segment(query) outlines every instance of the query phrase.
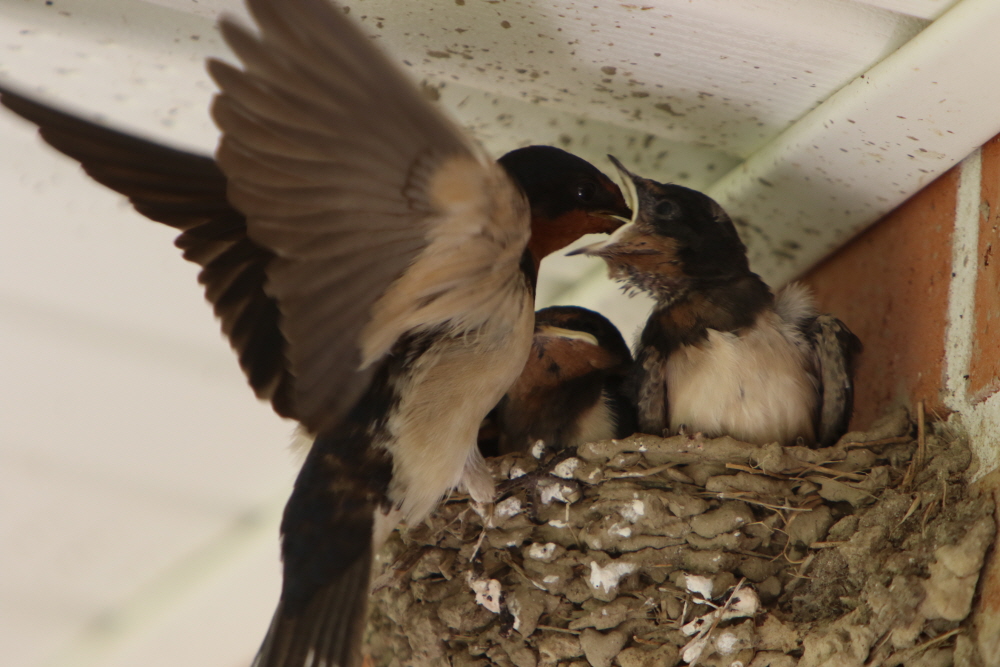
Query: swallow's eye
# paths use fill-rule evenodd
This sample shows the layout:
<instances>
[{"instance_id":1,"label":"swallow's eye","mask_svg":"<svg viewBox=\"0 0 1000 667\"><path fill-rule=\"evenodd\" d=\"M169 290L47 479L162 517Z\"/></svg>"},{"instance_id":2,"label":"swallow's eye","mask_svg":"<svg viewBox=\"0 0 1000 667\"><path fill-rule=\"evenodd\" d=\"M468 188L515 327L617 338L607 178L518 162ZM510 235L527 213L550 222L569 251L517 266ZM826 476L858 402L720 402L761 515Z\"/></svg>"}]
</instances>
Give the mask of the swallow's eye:
<instances>
[{"instance_id":1,"label":"swallow's eye","mask_svg":"<svg viewBox=\"0 0 1000 667\"><path fill-rule=\"evenodd\" d=\"M590 181L579 184L577 187L576 194L577 199L583 202L590 202L596 194L597 190L597 185Z\"/></svg>"},{"instance_id":2,"label":"swallow's eye","mask_svg":"<svg viewBox=\"0 0 1000 667\"><path fill-rule=\"evenodd\" d=\"M671 217L675 214L677 207L675 203L667 198L658 202L655 207L655 214L659 217Z\"/></svg>"}]
</instances>

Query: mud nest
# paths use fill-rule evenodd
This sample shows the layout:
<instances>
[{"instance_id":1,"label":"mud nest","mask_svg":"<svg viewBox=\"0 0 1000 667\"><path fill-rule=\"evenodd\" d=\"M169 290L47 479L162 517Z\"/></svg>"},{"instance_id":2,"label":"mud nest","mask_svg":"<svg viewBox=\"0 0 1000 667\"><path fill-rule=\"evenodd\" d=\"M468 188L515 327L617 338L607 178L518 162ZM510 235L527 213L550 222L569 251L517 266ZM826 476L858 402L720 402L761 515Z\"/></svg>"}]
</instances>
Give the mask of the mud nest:
<instances>
[{"instance_id":1,"label":"mud nest","mask_svg":"<svg viewBox=\"0 0 1000 667\"><path fill-rule=\"evenodd\" d=\"M836 446L824 449L753 445L726 438L637 436L588 444L573 452L549 453L539 443L533 454L502 456L489 462L498 485L498 503L479 507L463 497L452 497L424 524L394 535L380 557L369 629L370 660L377 666L414 665L490 666L659 667L683 664L735 667L805 667L859 665L939 667L979 663L976 645L964 632L984 555L995 534L991 496L974 494L963 481L972 456L964 442L938 434L917 433L904 411L883 418L871 431L847 434Z\"/></svg>"}]
</instances>

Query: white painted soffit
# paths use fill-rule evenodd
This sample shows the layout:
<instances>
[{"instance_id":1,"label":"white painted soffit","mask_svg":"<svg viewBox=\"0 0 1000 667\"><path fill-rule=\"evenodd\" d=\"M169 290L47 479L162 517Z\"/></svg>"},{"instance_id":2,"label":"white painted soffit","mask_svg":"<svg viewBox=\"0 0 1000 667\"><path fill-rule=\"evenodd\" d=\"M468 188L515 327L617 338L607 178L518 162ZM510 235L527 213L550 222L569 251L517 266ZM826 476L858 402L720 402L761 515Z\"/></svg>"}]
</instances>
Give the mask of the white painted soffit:
<instances>
[{"instance_id":1,"label":"white painted soffit","mask_svg":"<svg viewBox=\"0 0 1000 667\"><path fill-rule=\"evenodd\" d=\"M907 43L843 88L705 190L724 206L736 222L749 249L751 266L775 287L793 280L1000 132L1000 3L995 0L962 0ZM643 322L650 303L646 299L624 305L617 286L609 284L602 267L593 267L556 298L558 303L575 303L613 314L615 322L627 332Z\"/></svg>"},{"instance_id":2,"label":"white painted soffit","mask_svg":"<svg viewBox=\"0 0 1000 667\"><path fill-rule=\"evenodd\" d=\"M531 141L560 143L596 162L609 149L640 174L708 190L742 221L755 269L775 284L796 276L932 179L1000 129L993 62L1000 62L1000 47L990 34L1000 7L995 0L964 0L920 33L926 23L910 17L932 16L949 0L830 0L757 2L653 0L646 4L458 0L414 3L354 0L352 13L400 59L412 58L413 72L440 87L441 100L491 148ZM166 96L151 75L120 86L118 81L40 76L56 94L80 92L79 101L108 99L99 89L116 88L114 101L149 108L158 94L180 101L157 105L189 114L205 106L210 88L196 60L221 48L208 20L223 10L245 15L239 0L154 0L189 13L189 27L164 28L154 42L174 42L157 61L154 45L131 60L153 59L157 77L197 82L197 98L172 87ZM0 72L17 83L25 80L21 63L35 63L62 44L35 41L40 48L33 54L9 52ZM61 0L74 16L53 33L61 43L97 7ZM127 31L100 43L144 50L131 22ZM581 294L603 289L574 269L565 275ZM7 0L9 10L41 18L42 4ZM98 24L135 1L104 5ZM122 104L97 106L116 118ZM113 57L108 49L85 56ZM183 56L167 62L171 50ZM744 156L747 162L729 171Z\"/></svg>"},{"instance_id":3,"label":"white painted soffit","mask_svg":"<svg viewBox=\"0 0 1000 667\"><path fill-rule=\"evenodd\" d=\"M338 0L361 29L426 85L482 90L500 99L530 102L540 109L557 110L676 142L726 153L736 159L746 158L826 98L917 34L927 23L914 17L847 0L654 0L638 3L579 0ZM222 12L246 19L241 0L152 0L158 4L215 19Z\"/></svg>"},{"instance_id":4,"label":"white painted soffit","mask_svg":"<svg viewBox=\"0 0 1000 667\"><path fill-rule=\"evenodd\" d=\"M751 263L771 284L782 284L800 274L876 220L886 214L1000 131L1000 3L995 0L962 0L889 57L853 81L707 189L741 224L741 232L750 249Z\"/></svg>"},{"instance_id":5,"label":"white painted soffit","mask_svg":"<svg viewBox=\"0 0 1000 667\"><path fill-rule=\"evenodd\" d=\"M857 0L858 2L872 6L924 19L936 19L960 0Z\"/></svg>"}]
</instances>

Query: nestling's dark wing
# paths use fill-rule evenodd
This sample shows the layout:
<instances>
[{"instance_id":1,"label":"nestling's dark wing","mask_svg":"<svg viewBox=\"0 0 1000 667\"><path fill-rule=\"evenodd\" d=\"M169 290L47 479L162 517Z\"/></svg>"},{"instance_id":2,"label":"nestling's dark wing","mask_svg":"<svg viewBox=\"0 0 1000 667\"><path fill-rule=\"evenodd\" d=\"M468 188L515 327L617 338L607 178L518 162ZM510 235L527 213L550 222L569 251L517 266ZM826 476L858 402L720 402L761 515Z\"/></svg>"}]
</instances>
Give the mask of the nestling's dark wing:
<instances>
[{"instance_id":1,"label":"nestling's dark wing","mask_svg":"<svg viewBox=\"0 0 1000 667\"><path fill-rule=\"evenodd\" d=\"M615 418L616 430L615 437L622 438L630 436L638 431L638 424L636 408L625 389L625 378L611 378L605 389L605 399L610 407Z\"/></svg>"},{"instance_id":2,"label":"nestling's dark wing","mask_svg":"<svg viewBox=\"0 0 1000 667\"><path fill-rule=\"evenodd\" d=\"M98 182L128 197L136 210L149 218L183 231L174 243L185 252L183 257L204 267L199 278L257 397L270 400L279 415L295 418L291 401L291 380L285 362L285 341L279 326L279 312L275 301L264 292L265 268L275 256L247 238L245 217L229 204L226 193L227 180L211 158L173 149L113 130L50 107L0 87L0 103L39 127L42 138L62 153L80 162L85 171Z\"/></svg>"},{"instance_id":3,"label":"nestling's dark wing","mask_svg":"<svg viewBox=\"0 0 1000 667\"><path fill-rule=\"evenodd\" d=\"M818 445L826 447L834 444L847 430L853 411L854 389L853 385L855 357L862 351L861 342L841 321L830 315L821 315L806 324L804 332L811 342L817 361L821 384L821 393L816 433Z\"/></svg>"},{"instance_id":4,"label":"nestling's dark wing","mask_svg":"<svg viewBox=\"0 0 1000 667\"><path fill-rule=\"evenodd\" d=\"M624 392L635 406L637 419L636 428L639 432L662 436L670 427L669 410L666 383L666 368L670 350L675 345L674 340L665 330L661 322L662 310L656 307L649 317L640 336L635 355L635 361L623 386Z\"/></svg>"}]
</instances>

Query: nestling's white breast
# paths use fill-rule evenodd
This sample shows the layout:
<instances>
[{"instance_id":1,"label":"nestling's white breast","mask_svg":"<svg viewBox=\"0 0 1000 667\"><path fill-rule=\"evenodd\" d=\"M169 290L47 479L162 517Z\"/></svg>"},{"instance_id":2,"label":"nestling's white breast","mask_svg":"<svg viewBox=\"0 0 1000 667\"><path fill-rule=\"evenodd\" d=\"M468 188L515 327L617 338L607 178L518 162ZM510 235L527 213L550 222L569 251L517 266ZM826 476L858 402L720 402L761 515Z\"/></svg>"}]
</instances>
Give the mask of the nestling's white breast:
<instances>
[{"instance_id":1,"label":"nestling's white breast","mask_svg":"<svg viewBox=\"0 0 1000 667\"><path fill-rule=\"evenodd\" d=\"M708 339L697 345L684 346L671 354L666 364L666 375L670 428L675 432L682 424L690 431L701 432L708 436L728 435L741 440L763 444L771 442L792 443L800 436L810 443L815 438L813 421L818 399L816 377L806 341L794 328L773 312L761 313L754 326L738 334L708 330Z\"/></svg>"}]
</instances>

